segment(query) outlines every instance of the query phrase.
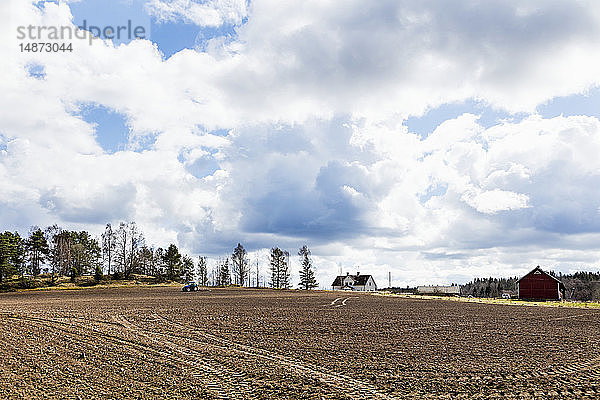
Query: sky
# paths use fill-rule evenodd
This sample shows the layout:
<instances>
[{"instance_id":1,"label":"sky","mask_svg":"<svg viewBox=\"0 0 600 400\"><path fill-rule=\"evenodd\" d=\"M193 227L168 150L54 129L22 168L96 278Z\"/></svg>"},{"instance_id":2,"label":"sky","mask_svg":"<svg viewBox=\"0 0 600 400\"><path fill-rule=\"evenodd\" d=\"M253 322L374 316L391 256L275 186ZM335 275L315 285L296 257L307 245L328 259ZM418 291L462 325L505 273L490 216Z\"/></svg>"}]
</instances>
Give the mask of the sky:
<instances>
[{"instance_id":1,"label":"sky","mask_svg":"<svg viewBox=\"0 0 600 400\"><path fill-rule=\"evenodd\" d=\"M85 229L98 236L107 224L134 220L144 233L148 244L164 247L173 242L191 256L207 255L211 261L229 255L240 241L266 274L269 248L277 246L291 252L292 279L297 283L297 248L309 245L321 288L327 288L339 272L372 274L380 287L387 286L390 271L393 286L463 283L475 277L519 276L537 265L556 271L600 270L600 3L594 0L379 1L181 0L109 0L51 1L7 0L0 4L0 229L27 233L31 227L57 224L67 229ZM52 26L64 32L82 25L99 27L100 37L49 38ZM72 51L44 52L20 51L23 45L39 41L72 44ZM129 26L144 34L109 39L102 29ZM41 38L28 35L27 27L43 28Z\"/></svg>"}]
</instances>

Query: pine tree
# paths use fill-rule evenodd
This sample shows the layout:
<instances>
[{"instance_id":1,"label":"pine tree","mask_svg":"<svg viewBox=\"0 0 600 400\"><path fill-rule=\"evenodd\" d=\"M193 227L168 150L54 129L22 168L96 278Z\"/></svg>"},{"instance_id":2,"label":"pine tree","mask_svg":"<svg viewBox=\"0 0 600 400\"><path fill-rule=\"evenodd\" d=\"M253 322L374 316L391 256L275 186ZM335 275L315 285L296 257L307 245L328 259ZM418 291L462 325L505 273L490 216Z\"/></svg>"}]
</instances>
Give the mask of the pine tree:
<instances>
[{"instance_id":1,"label":"pine tree","mask_svg":"<svg viewBox=\"0 0 600 400\"><path fill-rule=\"evenodd\" d=\"M32 275L36 276L41 273L41 266L49 255L50 250L44 234L40 228L35 227L31 232L29 238L25 242L25 247L29 264L29 269Z\"/></svg>"},{"instance_id":2,"label":"pine tree","mask_svg":"<svg viewBox=\"0 0 600 400\"><path fill-rule=\"evenodd\" d=\"M280 267L281 269L280 259L284 256L280 249L276 247L271 249L270 260L271 279L270 286L276 289L280 288Z\"/></svg>"},{"instance_id":3,"label":"pine tree","mask_svg":"<svg viewBox=\"0 0 600 400\"><path fill-rule=\"evenodd\" d=\"M167 276L165 258L165 250L159 247L154 253L152 269L154 276L158 277L160 281L166 280Z\"/></svg>"},{"instance_id":4,"label":"pine tree","mask_svg":"<svg viewBox=\"0 0 600 400\"><path fill-rule=\"evenodd\" d=\"M155 275L154 266L154 253L153 249L143 245L137 252L136 258L137 262L136 269L136 273L139 273L143 275Z\"/></svg>"},{"instance_id":5,"label":"pine tree","mask_svg":"<svg viewBox=\"0 0 600 400\"><path fill-rule=\"evenodd\" d=\"M190 281L193 279L194 273L193 274L194 266L193 260L190 256L185 255L183 256L182 257L182 274L185 278L186 281Z\"/></svg>"},{"instance_id":6,"label":"pine tree","mask_svg":"<svg viewBox=\"0 0 600 400\"><path fill-rule=\"evenodd\" d=\"M10 277L14 273L14 269L10 261L11 251L10 235L13 235L9 232L0 233L0 284L6 278Z\"/></svg>"},{"instance_id":7,"label":"pine tree","mask_svg":"<svg viewBox=\"0 0 600 400\"><path fill-rule=\"evenodd\" d=\"M198 280L199 285L202 286L207 286L208 284L208 275L206 257L201 256L199 259L197 266L197 273L196 273Z\"/></svg>"},{"instance_id":8,"label":"pine tree","mask_svg":"<svg viewBox=\"0 0 600 400\"><path fill-rule=\"evenodd\" d=\"M24 253L25 255L23 241L18 233L13 233L6 231L8 232L0 233L0 282L16 273L22 274L24 266Z\"/></svg>"},{"instance_id":9,"label":"pine tree","mask_svg":"<svg viewBox=\"0 0 600 400\"><path fill-rule=\"evenodd\" d=\"M314 274L312 267L312 261L310 257L311 253L307 246L305 245L300 248L298 253L302 267L300 271L300 282L299 286L303 289L308 290L312 289L318 286Z\"/></svg>"},{"instance_id":10,"label":"pine tree","mask_svg":"<svg viewBox=\"0 0 600 400\"><path fill-rule=\"evenodd\" d=\"M99 263L96 267L94 275L94 279L96 283L100 282L103 278L103 272L102 268L100 264Z\"/></svg>"},{"instance_id":11,"label":"pine tree","mask_svg":"<svg viewBox=\"0 0 600 400\"><path fill-rule=\"evenodd\" d=\"M248 260L246 257L247 253L243 246L239 242L232 255L232 265L233 273L235 277L235 283L243 286L246 281L248 274Z\"/></svg>"},{"instance_id":12,"label":"pine tree","mask_svg":"<svg viewBox=\"0 0 600 400\"><path fill-rule=\"evenodd\" d=\"M181 274L181 255L178 249L174 244L170 244L167 250L164 252L163 259L166 271L166 276L167 280L175 280L179 278Z\"/></svg>"},{"instance_id":13,"label":"pine tree","mask_svg":"<svg viewBox=\"0 0 600 400\"><path fill-rule=\"evenodd\" d=\"M285 258L290 254L283 251L277 247L271 249L270 270L271 268L271 287L278 289L285 288L283 289L289 288L289 279L288 264Z\"/></svg>"},{"instance_id":14,"label":"pine tree","mask_svg":"<svg viewBox=\"0 0 600 400\"><path fill-rule=\"evenodd\" d=\"M231 284L231 280L229 268L229 260L227 257L223 263L221 264L219 272L219 285L222 286L227 286Z\"/></svg>"}]
</instances>

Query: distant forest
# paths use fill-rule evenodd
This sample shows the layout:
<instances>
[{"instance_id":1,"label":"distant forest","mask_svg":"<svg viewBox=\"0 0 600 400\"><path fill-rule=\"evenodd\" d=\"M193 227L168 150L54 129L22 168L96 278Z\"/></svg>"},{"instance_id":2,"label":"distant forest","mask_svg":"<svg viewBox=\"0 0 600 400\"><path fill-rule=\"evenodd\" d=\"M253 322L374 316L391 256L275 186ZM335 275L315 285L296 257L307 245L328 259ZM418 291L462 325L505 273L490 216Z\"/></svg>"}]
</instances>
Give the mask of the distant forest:
<instances>
[{"instance_id":1,"label":"distant forest","mask_svg":"<svg viewBox=\"0 0 600 400\"><path fill-rule=\"evenodd\" d=\"M196 259L182 253L174 243L165 248L155 248L146 244L143 233L134 222L120 222L117 228L108 223L100 238L95 238L86 231L65 230L56 225L45 228L32 227L27 237L22 237L16 232L0 232L0 289L4 281L19 278L23 287L29 287L33 282L31 278L43 277L48 279L51 286L61 277L68 277L73 281L82 276L93 276L95 281L133 279L137 276L152 277L156 282L173 281L181 282L196 279L201 286L222 286L235 285L284 289L291 288L289 264L290 253L277 247L271 248L268 270L261 276L258 263L250 265L246 250L239 242L230 255L218 259L212 266L208 265L206 257L201 256ZM565 284L565 298L580 301L600 300L600 273L580 272L565 275L549 271ZM461 294L477 297L499 297L505 292L517 295L516 284L518 277L505 278L477 278L461 287ZM300 281L297 285L303 289L317 288L310 250L306 245L298 250L300 265ZM413 289L394 288L402 293Z\"/></svg>"},{"instance_id":2,"label":"distant forest","mask_svg":"<svg viewBox=\"0 0 600 400\"><path fill-rule=\"evenodd\" d=\"M25 287L32 285L32 278L45 277L53 284L61 277L69 277L73 281L84 275L93 276L96 282L109 279L116 280L128 280L140 276L153 277L157 281L186 281L197 279L201 286L227 286L233 284L243 286L269 286L275 288L290 288L289 253L276 247L271 249L269 268L262 280L258 264L251 267L244 247L239 242L230 255L219 259L211 269L208 265L206 257L201 256L195 261L189 256L181 253L174 243L165 248L155 248L147 245L142 232L134 222L121 222L116 228L108 223L100 238L94 238L86 231L69 231L54 225L46 228L32 227L27 237L23 238L16 232L0 232L0 283L18 278ZM310 251L306 245L298 250L301 265L299 286L303 289L312 289L318 286L315 279Z\"/></svg>"},{"instance_id":3,"label":"distant forest","mask_svg":"<svg viewBox=\"0 0 600 400\"><path fill-rule=\"evenodd\" d=\"M595 301L600 300L600 273L586 272L578 272L571 274L565 274L549 271L549 273L562 281L565 286L565 298L578 301ZM471 295L475 297L499 297L505 292L511 293L515 297L517 293L517 282L520 277L513 277L509 278L477 278L461 287L461 294L466 295Z\"/></svg>"}]
</instances>

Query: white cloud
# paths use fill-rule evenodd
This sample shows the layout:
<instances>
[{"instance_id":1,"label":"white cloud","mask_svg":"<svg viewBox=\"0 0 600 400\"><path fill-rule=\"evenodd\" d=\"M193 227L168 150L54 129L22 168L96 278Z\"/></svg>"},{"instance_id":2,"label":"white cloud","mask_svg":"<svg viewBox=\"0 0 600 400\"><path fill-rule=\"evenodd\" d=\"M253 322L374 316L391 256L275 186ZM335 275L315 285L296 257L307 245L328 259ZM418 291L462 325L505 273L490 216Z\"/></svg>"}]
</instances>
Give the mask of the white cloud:
<instances>
[{"instance_id":1,"label":"white cloud","mask_svg":"<svg viewBox=\"0 0 600 400\"><path fill-rule=\"evenodd\" d=\"M533 115L517 123L501 123L485 130L469 112L441 124L424 140L402 125L405 118L441 104L473 98L510 111L527 111L549 99L597 85L600 59L592 49L599 39L597 4L590 2L487 2L475 7L459 2L449 9L446 2L419 4L412 2L347 3L342 10L336 3L313 1L292 3L253 1L245 24L238 28L236 40L203 53L186 49L165 61L154 44L141 40L117 47L101 42L77 42L73 54L20 54L14 36L15 24L68 25L71 19L68 5L47 5L45 12L23 2L11 4L12 22L3 28L0 50L9 60L1 65L0 131L6 150L0 150L0 204L7 210L0 219L11 230L56 222L99 230L108 219L135 219L153 243L177 240L187 251L219 253L241 241L254 249L276 245L292 249L309 242L320 267L320 281L336 272L339 264L374 270L380 285L392 268L397 283L425 283L427 277L439 283L454 277L522 270L536 259L567 266L566 258L596 264L600 258L588 245L600 233L600 215L594 190L600 182L600 121L589 116L546 119ZM95 140L93 127L74 113L82 102L100 104L124 115L134 138L151 137L156 142L142 151L106 154ZM245 2L155 2L153 10L165 20L185 15L199 25L237 24L246 16ZM24 67L33 62L44 66L45 79L29 78ZM211 131L223 127L227 134Z\"/></svg>"},{"instance_id":2,"label":"white cloud","mask_svg":"<svg viewBox=\"0 0 600 400\"><path fill-rule=\"evenodd\" d=\"M160 21L183 21L187 23L192 23L204 27L218 27L225 24L240 25L248 13L248 1L246 0L149 0L147 6L149 13L155 17Z\"/></svg>"},{"instance_id":3,"label":"white cloud","mask_svg":"<svg viewBox=\"0 0 600 400\"><path fill-rule=\"evenodd\" d=\"M470 205L480 212L488 214L493 214L500 211L511 210L515 210L527 207L528 200L529 200L528 196L522 194L496 189L475 194L469 193L465 193L462 198Z\"/></svg>"},{"instance_id":4,"label":"white cloud","mask_svg":"<svg viewBox=\"0 0 600 400\"><path fill-rule=\"evenodd\" d=\"M538 9L525 14L515 12L520 5L533 5L529 2L490 1L475 6L468 2L459 2L450 7L444 1L425 3L389 1L371 3L349 2L341 10L336 3L317 1L290 3L275 1L253 1L248 23L239 29L239 41L233 45L236 75L227 80L225 88L234 107L248 108L259 117L262 109L291 119L302 119L304 115L328 115L341 112L380 117L394 113L404 115L419 114L430 107L449 102L475 98L512 111L531 111L538 104L555 96L579 92L588 87L598 85L596 70L600 61L593 50L599 34L598 5L592 2L536 2ZM251 94L260 91L270 93L258 102Z\"/></svg>"}]
</instances>

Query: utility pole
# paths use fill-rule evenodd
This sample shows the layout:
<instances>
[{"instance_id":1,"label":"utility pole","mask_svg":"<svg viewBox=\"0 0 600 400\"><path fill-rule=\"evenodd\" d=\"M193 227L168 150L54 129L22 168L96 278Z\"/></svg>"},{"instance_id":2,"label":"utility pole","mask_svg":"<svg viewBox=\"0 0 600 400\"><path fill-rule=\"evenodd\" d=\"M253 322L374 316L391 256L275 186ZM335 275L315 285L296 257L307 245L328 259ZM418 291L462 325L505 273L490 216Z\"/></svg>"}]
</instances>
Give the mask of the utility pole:
<instances>
[{"instance_id":1,"label":"utility pole","mask_svg":"<svg viewBox=\"0 0 600 400\"><path fill-rule=\"evenodd\" d=\"M388 288L392 289L391 288L392 286L391 279L391 271L389 271L388 274L388 283L389 281Z\"/></svg>"}]
</instances>

